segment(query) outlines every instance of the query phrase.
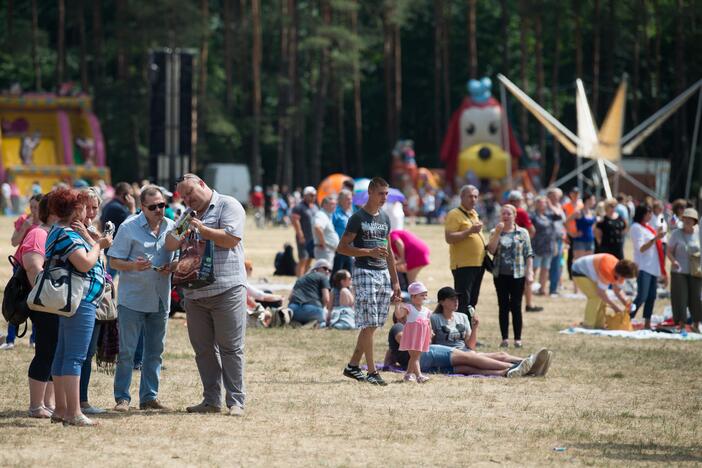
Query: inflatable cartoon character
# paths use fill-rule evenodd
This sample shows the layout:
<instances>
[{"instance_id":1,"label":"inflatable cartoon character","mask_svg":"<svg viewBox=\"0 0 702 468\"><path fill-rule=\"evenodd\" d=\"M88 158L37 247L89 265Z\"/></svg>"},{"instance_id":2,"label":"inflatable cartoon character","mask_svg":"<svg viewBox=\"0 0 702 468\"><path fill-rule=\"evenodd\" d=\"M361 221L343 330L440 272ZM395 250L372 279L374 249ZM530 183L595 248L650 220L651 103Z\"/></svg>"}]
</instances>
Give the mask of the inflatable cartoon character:
<instances>
[{"instance_id":1,"label":"inflatable cartoon character","mask_svg":"<svg viewBox=\"0 0 702 468\"><path fill-rule=\"evenodd\" d=\"M441 149L441 159L445 165L447 182L454 183L458 180L460 185L469 179L501 179L507 176L509 168L508 158L512 157L512 167L516 172L522 151L515 139L509 126L503 128L504 121L502 108L499 102L491 96L491 80L487 77L480 80L469 80L468 85L469 95L464 100L460 108L453 113ZM509 152L505 151L505 135L507 139Z\"/></svg>"}]
</instances>

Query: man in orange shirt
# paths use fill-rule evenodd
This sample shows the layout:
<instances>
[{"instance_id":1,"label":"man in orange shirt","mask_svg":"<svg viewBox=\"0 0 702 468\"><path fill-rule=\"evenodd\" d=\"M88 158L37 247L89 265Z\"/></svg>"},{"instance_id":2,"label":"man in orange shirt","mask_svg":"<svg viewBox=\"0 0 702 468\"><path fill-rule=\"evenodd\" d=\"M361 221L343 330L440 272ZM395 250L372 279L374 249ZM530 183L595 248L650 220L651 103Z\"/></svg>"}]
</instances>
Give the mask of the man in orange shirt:
<instances>
[{"instance_id":1,"label":"man in orange shirt","mask_svg":"<svg viewBox=\"0 0 702 468\"><path fill-rule=\"evenodd\" d=\"M595 254L582 257L573 263L572 272L574 281L586 296L587 300L583 325L588 328L604 328L605 320L605 311L607 304L617 313L627 312L626 307L628 302L626 297L620 289L620 285L628 278L635 278L638 273L638 268L634 262L625 259L621 260L610 254ZM619 306L609 298L607 291L610 285L624 307Z\"/></svg>"},{"instance_id":2,"label":"man in orange shirt","mask_svg":"<svg viewBox=\"0 0 702 468\"><path fill-rule=\"evenodd\" d=\"M562 206L565 213L567 220L565 225L568 245L567 268L570 280L573 280L572 270L573 258L573 238L577 236L577 229L574 214L584 206L580 197L580 189L576 186L570 189L569 196L569 200Z\"/></svg>"}]
</instances>

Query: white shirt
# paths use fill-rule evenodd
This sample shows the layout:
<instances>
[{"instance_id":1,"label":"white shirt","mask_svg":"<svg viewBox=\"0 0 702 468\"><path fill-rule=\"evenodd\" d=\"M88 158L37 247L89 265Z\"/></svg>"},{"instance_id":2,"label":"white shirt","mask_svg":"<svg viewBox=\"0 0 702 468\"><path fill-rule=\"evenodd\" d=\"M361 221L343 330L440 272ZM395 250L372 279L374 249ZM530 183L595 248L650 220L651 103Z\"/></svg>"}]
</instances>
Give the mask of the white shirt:
<instances>
[{"instance_id":1,"label":"white shirt","mask_svg":"<svg viewBox=\"0 0 702 468\"><path fill-rule=\"evenodd\" d=\"M313 218L314 226L322 230L325 245L324 249L318 247L321 243L318 238L316 230L313 231L314 242L315 246L315 258L320 259L324 258L333 263L334 254L339 242L339 237L334 227L329 214L323 210L318 210Z\"/></svg>"},{"instance_id":2,"label":"white shirt","mask_svg":"<svg viewBox=\"0 0 702 468\"><path fill-rule=\"evenodd\" d=\"M656 236L639 223L633 223L630 229L630 234L634 250L634 262L638 265L639 269L657 277L661 275L658 253L655 243L649 249L642 253L640 250L641 246L645 244Z\"/></svg>"}]
</instances>

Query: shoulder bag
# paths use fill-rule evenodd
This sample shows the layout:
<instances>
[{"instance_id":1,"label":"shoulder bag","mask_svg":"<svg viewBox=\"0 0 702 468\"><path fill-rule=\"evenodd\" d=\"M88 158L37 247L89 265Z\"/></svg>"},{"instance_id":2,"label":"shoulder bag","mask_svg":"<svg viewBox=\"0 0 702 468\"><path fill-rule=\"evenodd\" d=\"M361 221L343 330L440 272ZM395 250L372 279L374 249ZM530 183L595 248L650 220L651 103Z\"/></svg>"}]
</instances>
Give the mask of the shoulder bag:
<instances>
[{"instance_id":1,"label":"shoulder bag","mask_svg":"<svg viewBox=\"0 0 702 468\"><path fill-rule=\"evenodd\" d=\"M5 286L2 303L2 312L3 316L8 323L17 327L18 331L17 336L21 338L26 334L26 322L29 317L30 313L26 300L31 288L27 278L26 271L14 256L9 256L8 259L13 268L13 275ZM25 330L19 333L19 329L22 324L25 324Z\"/></svg>"},{"instance_id":2,"label":"shoulder bag","mask_svg":"<svg viewBox=\"0 0 702 468\"><path fill-rule=\"evenodd\" d=\"M214 242L210 240L201 240L197 234L192 233L181 246L180 253L180 258L174 272L172 282L173 286L179 286L189 289L198 289L209 285L215 283L214 268Z\"/></svg>"},{"instance_id":3,"label":"shoulder bag","mask_svg":"<svg viewBox=\"0 0 702 468\"><path fill-rule=\"evenodd\" d=\"M693 277L702 278L702 274L701 255L699 251L698 252L689 254L689 259L690 273Z\"/></svg>"},{"instance_id":4,"label":"shoulder bag","mask_svg":"<svg viewBox=\"0 0 702 468\"><path fill-rule=\"evenodd\" d=\"M69 261L64 265L59 265L57 257L53 257L46 268L39 275L26 301L28 306L31 310L55 314L66 317L70 317L74 315L82 300L84 289L84 276L75 270Z\"/></svg>"},{"instance_id":5,"label":"shoulder bag","mask_svg":"<svg viewBox=\"0 0 702 468\"><path fill-rule=\"evenodd\" d=\"M107 322L116 320L118 316L117 308L115 304L115 290L112 282L106 279L105 282L103 295L101 300L96 309L96 320L100 322Z\"/></svg>"}]
</instances>

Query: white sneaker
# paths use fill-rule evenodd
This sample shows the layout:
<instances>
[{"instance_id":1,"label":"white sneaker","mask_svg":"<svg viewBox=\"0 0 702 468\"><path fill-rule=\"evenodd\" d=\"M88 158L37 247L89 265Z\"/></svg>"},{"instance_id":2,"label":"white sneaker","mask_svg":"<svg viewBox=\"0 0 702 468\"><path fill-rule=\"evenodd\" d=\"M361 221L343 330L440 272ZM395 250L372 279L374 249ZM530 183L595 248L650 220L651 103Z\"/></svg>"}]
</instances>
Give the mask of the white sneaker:
<instances>
[{"instance_id":1,"label":"white sneaker","mask_svg":"<svg viewBox=\"0 0 702 468\"><path fill-rule=\"evenodd\" d=\"M534 363L535 359L535 355L531 355L525 359L517 366L511 369L507 372L506 377L511 378L518 377L522 377L527 375Z\"/></svg>"},{"instance_id":2,"label":"white sneaker","mask_svg":"<svg viewBox=\"0 0 702 468\"><path fill-rule=\"evenodd\" d=\"M14 349L15 346L14 343L2 343L4 344L0 345L0 350L9 350Z\"/></svg>"}]
</instances>

